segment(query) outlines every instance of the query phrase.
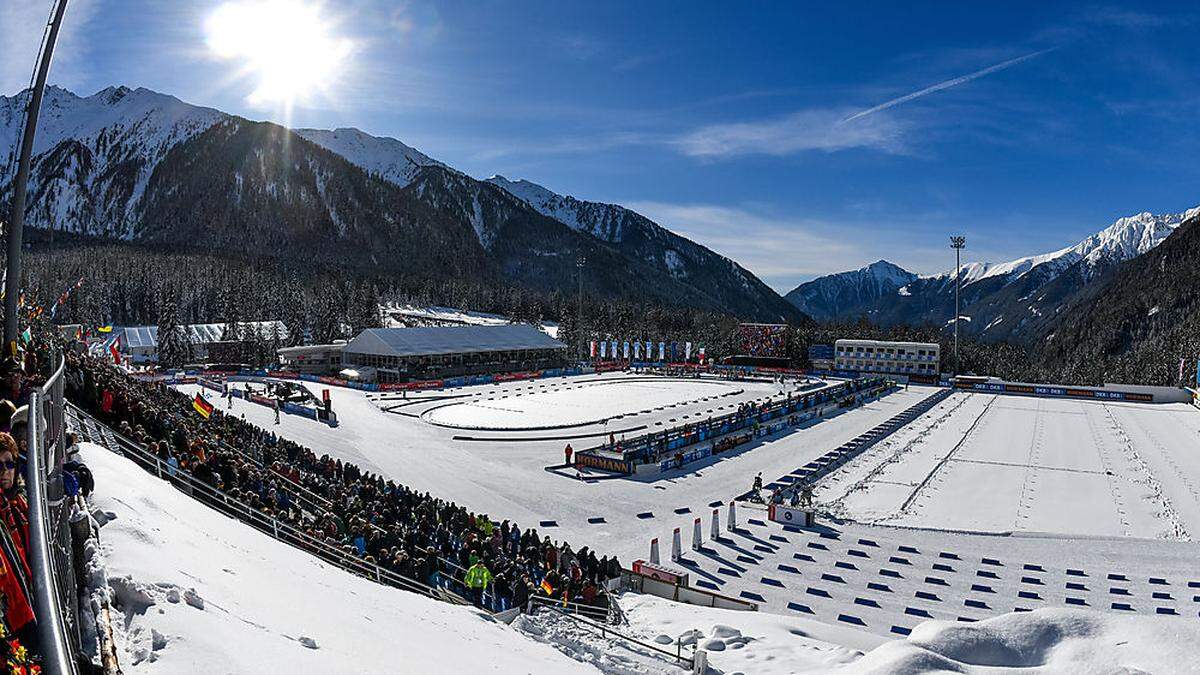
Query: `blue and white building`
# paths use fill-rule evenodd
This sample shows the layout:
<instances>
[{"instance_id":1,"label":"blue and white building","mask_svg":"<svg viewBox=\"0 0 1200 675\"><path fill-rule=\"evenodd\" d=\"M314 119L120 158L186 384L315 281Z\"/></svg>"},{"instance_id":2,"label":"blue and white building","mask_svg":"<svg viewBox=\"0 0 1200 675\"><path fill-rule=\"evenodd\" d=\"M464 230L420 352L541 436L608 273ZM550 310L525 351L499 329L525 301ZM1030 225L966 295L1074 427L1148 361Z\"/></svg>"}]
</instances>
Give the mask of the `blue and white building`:
<instances>
[{"instance_id":1,"label":"blue and white building","mask_svg":"<svg viewBox=\"0 0 1200 675\"><path fill-rule=\"evenodd\" d=\"M940 346L935 343L898 342L868 340L842 339L835 342L835 368L839 370L906 375L918 375L935 376L940 373Z\"/></svg>"}]
</instances>

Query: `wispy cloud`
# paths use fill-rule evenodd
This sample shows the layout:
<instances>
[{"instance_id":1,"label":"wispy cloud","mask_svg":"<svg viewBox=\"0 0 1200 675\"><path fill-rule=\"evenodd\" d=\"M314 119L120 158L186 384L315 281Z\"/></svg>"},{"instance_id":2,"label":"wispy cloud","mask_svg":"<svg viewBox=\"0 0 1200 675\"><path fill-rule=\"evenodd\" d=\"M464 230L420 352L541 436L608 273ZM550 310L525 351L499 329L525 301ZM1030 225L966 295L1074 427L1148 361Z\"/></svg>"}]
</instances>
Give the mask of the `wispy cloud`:
<instances>
[{"instance_id":1,"label":"wispy cloud","mask_svg":"<svg viewBox=\"0 0 1200 675\"><path fill-rule=\"evenodd\" d=\"M831 236L822 232L828 228L824 225L801 219L791 219L762 214L747 208L698 203L682 204L651 201L627 201L624 205L677 233L736 261L781 293L785 293L799 283L815 276L862 266L869 253L859 246L858 240Z\"/></svg>"},{"instance_id":2,"label":"wispy cloud","mask_svg":"<svg viewBox=\"0 0 1200 675\"><path fill-rule=\"evenodd\" d=\"M902 138L903 124L895 119L884 117L868 119L859 122L845 123L846 109L817 108L799 111L780 118L759 121L709 125L684 134L669 142L687 156L714 158L751 154L762 154L780 156L811 150L830 152L855 148L870 148L891 153L904 153Z\"/></svg>"},{"instance_id":3,"label":"wispy cloud","mask_svg":"<svg viewBox=\"0 0 1200 675\"><path fill-rule=\"evenodd\" d=\"M1110 6L1093 8L1084 13L1083 20L1088 23L1104 26L1111 26L1136 30L1166 26L1172 22L1166 17L1139 11Z\"/></svg>"},{"instance_id":4,"label":"wispy cloud","mask_svg":"<svg viewBox=\"0 0 1200 675\"><path fill-rule=\"evenodd\" d=\"M1054 50L1054 48L1041 50L1010 59L968 74L943 81L916 91L890 100L880 104L853 114L845 118L843 122L852 122L881 111L886 110L916 99L966 83L987 75L1006 69Z\"/></svg>"},{"instance_id":5,"label":"wispy cloud","mask_svg":"<svg viewBox=\"0 0 1200 675\"><path fill-rule=\"evenodd\" d=\"M948 232L958 231L950 214L937 211L899 215L885 206L886 217L875 215L880 207L864 203L857 214L844 217L802 217L773 213L770 208L745 203L733 206L705 203L676 203L630 200L618 202L684 237L701 244L739 263L781 294L818 276L857 269L882 258L918 274L938 274L952 266L954 259L945 239ZM995 228L982 227L967 232L972 243L968 260L1009 260L1040 250L1050 250L1073 243L1053 234L1051 224L1039 229L1047 235L1042 239L1035 237L1014 238L995 235L991 232L1013 232L1013 226L997 224ZM847 231L858 233L855 237L844 236Z\"/></svg>"},{"instance_id":6,"label":"wispy cloud","mask_svg":"<svg viewBox=\"0 0 1200 675\"><path fill-rule=\"evenodd\" d=\"M0 92L14 93L28 87L49 15L49 3L3 2L0 6ZM76 85L87 76L86 43L86 26L95 14L97 3L93 0L74 0L66 14L55 51L49 82Z\"/></svg>"}]
</instances>

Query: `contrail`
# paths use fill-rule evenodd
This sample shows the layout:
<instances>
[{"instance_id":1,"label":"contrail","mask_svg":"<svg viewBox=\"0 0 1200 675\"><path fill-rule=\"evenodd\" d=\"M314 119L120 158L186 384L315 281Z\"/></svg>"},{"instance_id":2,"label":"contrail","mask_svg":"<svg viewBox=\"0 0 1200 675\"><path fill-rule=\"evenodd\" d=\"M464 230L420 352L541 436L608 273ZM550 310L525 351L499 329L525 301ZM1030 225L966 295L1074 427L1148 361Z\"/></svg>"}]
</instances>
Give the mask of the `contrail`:
<instances>
[{"instance_id":1,"label":"contrail","mask_svg":"<svg viewBox=\"0 0 1200 675\"><path fill-rule=\"evenodd\" d=\"M907 102L915 99L971 81L983 76L1005 69L1054 50L1054 48L1049 48L1011 59L974 72L969 74L941 82L856 113L846 118L842 122L848 122Z\"/></svg>"}]
</instances>

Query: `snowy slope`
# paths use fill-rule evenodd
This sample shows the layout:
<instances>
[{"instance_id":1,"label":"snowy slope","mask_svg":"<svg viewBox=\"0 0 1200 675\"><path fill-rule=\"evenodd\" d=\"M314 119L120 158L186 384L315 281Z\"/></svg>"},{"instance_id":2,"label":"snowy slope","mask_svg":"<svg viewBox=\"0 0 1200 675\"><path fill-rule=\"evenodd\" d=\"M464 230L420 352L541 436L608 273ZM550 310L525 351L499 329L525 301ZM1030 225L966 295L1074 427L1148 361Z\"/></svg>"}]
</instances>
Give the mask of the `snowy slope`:
<instances>
[{"instance_id":1,"label":"snowy slope","mask_svg":"<svg viewBox=\"0 0 1200 675\"><path fill-rule=\"evenodd\" d=\"M400 186L406 186L411 182L420 168L426 166L438 166L449 169L446 165L395 139L387 137L375 137L353 128L342 128L330 130L304 128L293 130L296 134L341 156L353 164Z\"/></svg>"},{"instance_id":2,"label":"snowy slope","mask_svg":"<svg viewBox=\"0 0 1200 675\"><path fill-rule=\"evenodd\" d=\"M64 230L131 237L129 226L155 168L172 147L197 135L229 116L216 110L187 104L176 98L142 88L110 87L85 98L53 85L46 90L33 151L35 161L31 181L31 224L43 227L52 222ZM28 95L26 91L11 97L0 96L0 186L5 186L14 176Z\"/></svg>"},{"instance_id":3,"label":"snowy slope","mask_svg":"<svg viewBox=\"0 0 1200 675\"><path fill-rule=\"evenodd\" d=\"M514 673L596 673L592 667L583 665L473 610L455 607L352 576L201 505L119 456L86 443L82 455L96 477L95 508L112 516L100 533L108 580L119 609L114 611L120 662L125 673Z\"/></svg>"},{"instance_id":4,"label":"snowy slope","mask_svg":"<svg viewBox=\"0 0 1200 675\"><path fill-rule=\"evenodd\" d=\"M526 202L539 212L560 221L579 231L586 231L605 241L616 242L621 240L622 234L620 226L622 218L618 206L581 201L573 197L560 195L540 185L524 179L512 181L498 174L486 179Z\"/></svg>"}]
</instances>

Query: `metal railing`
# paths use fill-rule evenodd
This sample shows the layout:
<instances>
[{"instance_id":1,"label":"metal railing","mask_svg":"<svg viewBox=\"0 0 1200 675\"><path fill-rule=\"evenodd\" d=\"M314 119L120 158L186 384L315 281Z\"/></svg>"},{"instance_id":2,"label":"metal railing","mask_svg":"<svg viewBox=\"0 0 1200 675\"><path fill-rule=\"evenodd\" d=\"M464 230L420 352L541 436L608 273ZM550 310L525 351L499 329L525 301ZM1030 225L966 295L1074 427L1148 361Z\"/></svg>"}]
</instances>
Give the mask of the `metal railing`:
<instances>
[{"instance_id":1,"label":"metal railing","mask_svg":"<svg viewBox=\"0 0 1200 675\"><path fill-rule=\"evenodd\" d=\"M675 659L690 669L694 666L695 658L695 643L686 645L678 639L674 641L674 652L661 645L636 638L615 630L610 626L593 621L578 613L571 613L561 608L552 599L536 596L531 599L532 606L539 610L544 609L549 610L600 633L601 637L605 639L610 635L640 647ZM683 652L685 647L692 649L692 654L688 655Z\"/></svg>"},{"instance_id":2,"label":"metal railing","mask_svg":"<svg viewBox=\"0 0 1200 675\"><path fill-rule=\"evenodd\" d=\"M25 476L29 503L29 538L27 555L32 577L32 603L36 617L39 648L43 661L43 672L51 675L76 673L81 652L77 593L72 556L69 501L64 496L62 465L65 460L64 361L61 355L55 354L58 366L44 385L31 393L28 409L28 447Z\"/></svg>"}]
</instances>

